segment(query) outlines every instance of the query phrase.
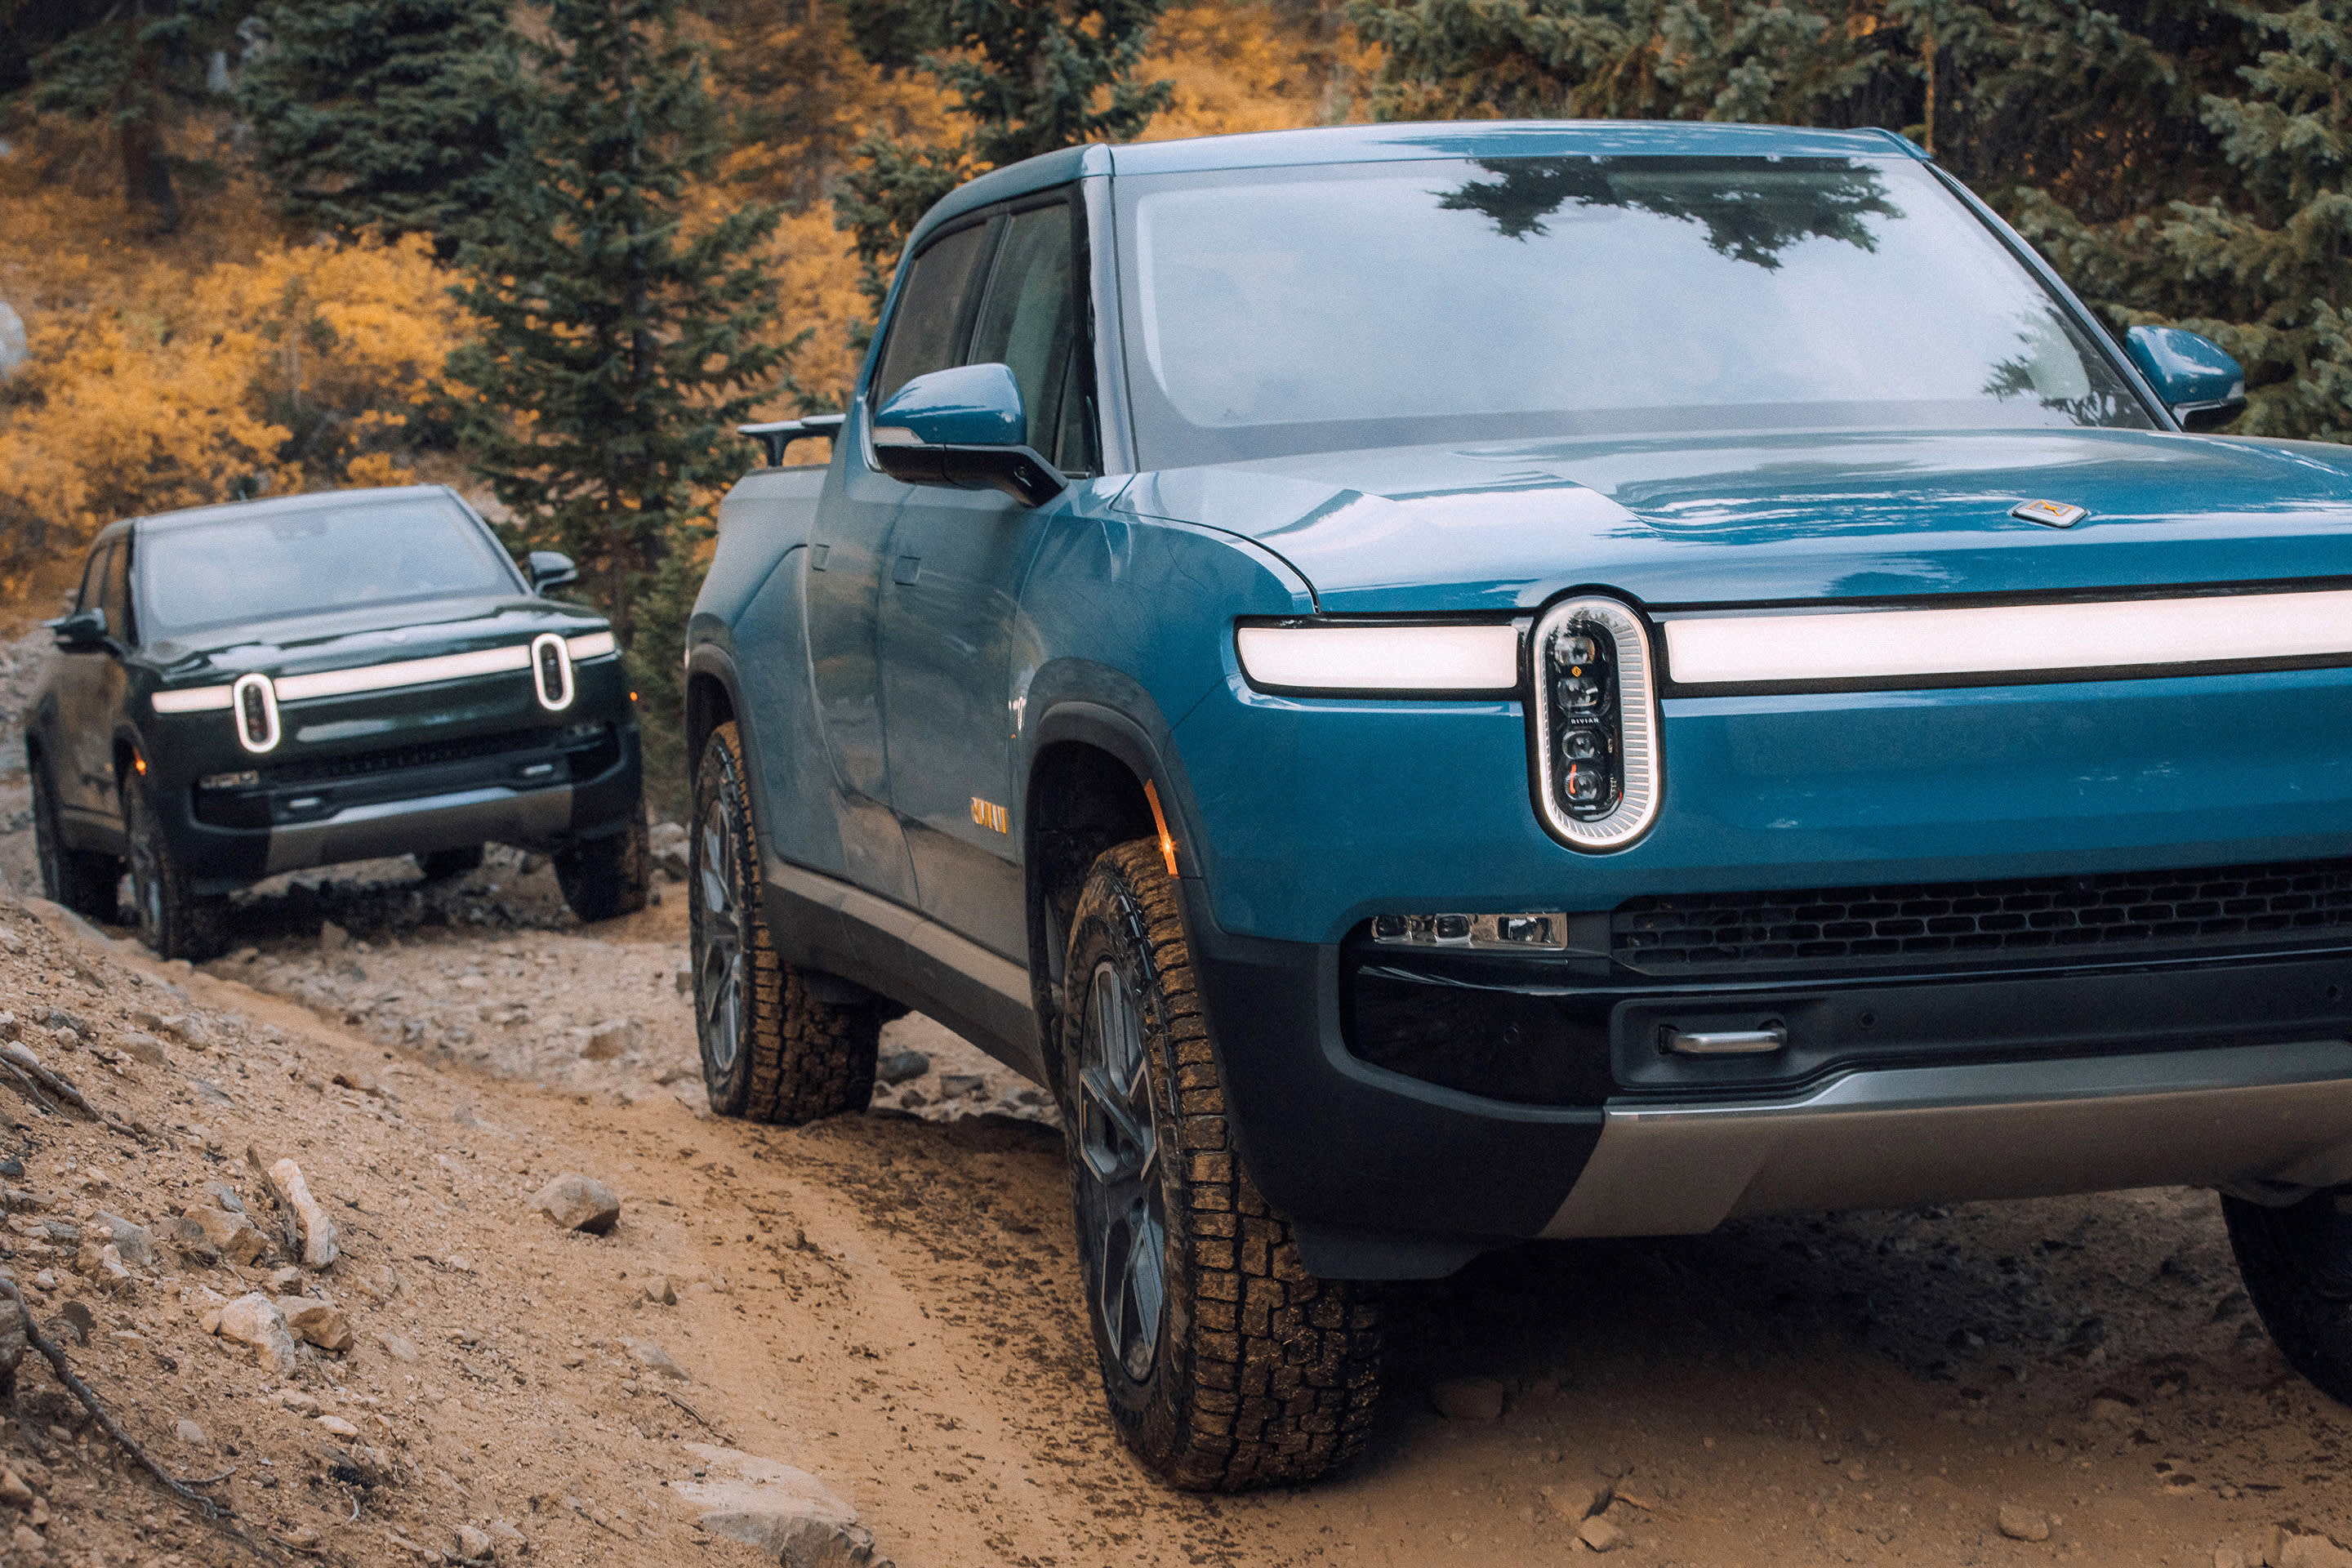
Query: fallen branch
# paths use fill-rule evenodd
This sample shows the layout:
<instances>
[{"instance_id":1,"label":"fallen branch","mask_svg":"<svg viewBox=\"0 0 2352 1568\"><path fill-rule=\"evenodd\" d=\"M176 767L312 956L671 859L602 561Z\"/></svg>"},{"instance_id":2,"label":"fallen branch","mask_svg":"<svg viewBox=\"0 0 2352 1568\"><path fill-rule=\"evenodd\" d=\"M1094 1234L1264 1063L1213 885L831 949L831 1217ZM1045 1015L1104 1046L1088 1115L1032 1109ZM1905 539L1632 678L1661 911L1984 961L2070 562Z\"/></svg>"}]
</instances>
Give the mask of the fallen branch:
<instances>
[{"instance_id":1,"label":"fallen branch","mask_svg":"<svg viewBox=\"0 0 2352 1568\"><path fill-rule=\"evenodd\" d=\"M41 1097L40 1089L100 1122L117 1133L144 1142L140 1133L111 1113L93 1105L68 1078L43 1065L21 1044L11 1042L0 1047L0 1065L6 1065L20 1081L20 1089L50 1112L56 1110Z\"/></svg>"},{"instance_id":2,"label":"fallen branch","mask_svg":"<svg viewBox=\"0 0 2352 1568\"><path fill-rule=\"evenodd\" d=\"M663 1395L706 1429L724 1442L732 1443L727 1434L714 1425L689 1403L677 1395L664 1389Z\"/></svg>"},{"instance_id":3,"label":"fallen branch","mask_svg":"<svg viewBox=\"0 0 2352 1568\"><path fill-rule=\"evenodd\" d=\"M115 1420L92 1389L75 1373L60 1348L39 1330L14 1279L0 1274L0 1294L15 1304L21 1316L27 1344L46 1360L59 1381L79 1401L108 1436L168 1491L194 1509L217 1530L268 1562L283 1562L280 1555L225 1521L220 1506L166 1471Z\"/></svg>"},{"instance_id":4,"label":"fallen branch","mask_svg":"<svg viewBox=\"0 0 2352 1568\"><path fill-rule=\"evenodd\" d=\"M43 1115L58 1114L57 1108L43 1095L35 1082L14 1059L0 1056L0 1068L5 1068L13 1086Z\"/></svg>"}]
</instances>

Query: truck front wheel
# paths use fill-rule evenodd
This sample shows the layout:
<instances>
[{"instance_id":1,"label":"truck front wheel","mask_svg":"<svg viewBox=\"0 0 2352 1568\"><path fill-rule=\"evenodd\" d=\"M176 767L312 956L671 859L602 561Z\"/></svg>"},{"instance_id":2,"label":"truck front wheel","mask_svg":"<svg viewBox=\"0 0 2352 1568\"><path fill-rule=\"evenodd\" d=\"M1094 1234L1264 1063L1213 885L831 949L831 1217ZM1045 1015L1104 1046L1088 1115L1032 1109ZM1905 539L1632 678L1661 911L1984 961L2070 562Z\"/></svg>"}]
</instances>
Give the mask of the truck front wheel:
<instances>
[{"instance_id":1,"label":"truck front wheel","mask_svg":"<svg viewBox=\"0 0 2352 1568\"><path fill-rule=\"evenodd\" d=\"M1176 897L1155 840L1139 840L1106 851L1091 868L1070 931L1058 1088L1074 1195L1081 1273L1109 1410L1124 1441L1153 1475L1181 1489L1225 1491L1310 1481L1360 1449L1378 1397L1382 1322L1371 1286L1316 1279L1302 1268L1288 1225L1257 1194L1227 1132L1223 1096Z\"/></svg>"},{"instance_id":2,"label":"truck front wheel","mask_svg":"<svg viewBox=\"0 0 2352 1568\"><path fill-rule=\"evenodd\" d=\"M2352 1192L2317 1194L2288 1207L2273 1208L2224 1194L2222 1201L2225 1223L2249 1300L2287 1362L2313 1384L2339 1402L2352 1404Z\"/></svg>"},{"instance_id":3,"label":"truck front wheel","mask_svg":"<svg viewBox=\"0 0 2352 1568\"><path fill-rule=\"evenodd\" d=\"M697 1020L706 1088L712 1109L721 1114L772 1123L797 1124L865 1108L872 1096L882 1015L873 1003L846 1004L818 997L803 974L780 960L765 916L761 865L748 803L740 739L734 722L719 725L706 743L695 775L694 818L688 848L690 947Z\"/></svg>"},{"instance_id":4,"label":"truck front wheel","mask_svg":"<svg viewBox=\"0 0 2352 1568\"><path fill-rule=\"evenodd\" d=\"M224 944L227 900L217 897L199 897L191 890L184 865L168 839L163 821L144 780L133 777L123 790L130 866L139 934L142 942L163 959L201 962L215 955Z\"/></svg>"}]
</instances>

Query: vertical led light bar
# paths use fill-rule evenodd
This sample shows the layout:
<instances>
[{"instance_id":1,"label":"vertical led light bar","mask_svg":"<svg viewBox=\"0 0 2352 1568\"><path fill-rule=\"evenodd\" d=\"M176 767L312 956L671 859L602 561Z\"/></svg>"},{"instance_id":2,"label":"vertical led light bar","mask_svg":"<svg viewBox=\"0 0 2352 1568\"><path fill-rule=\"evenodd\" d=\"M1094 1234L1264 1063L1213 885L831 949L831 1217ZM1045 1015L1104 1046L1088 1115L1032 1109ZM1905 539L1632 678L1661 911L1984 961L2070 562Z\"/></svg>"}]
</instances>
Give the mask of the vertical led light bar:
<instances>
[{"instance_id":1,"label":"vertical led light bar","mask_svg":"<svg viewBox=\"0 0 2352 1568\"><path fill-rule=\"evenodd\" d=\"M1609 598L1581 598L1559 603L1546 612L1535 627L1530 665L1535 689L1528 702L1537 801L1550 831L1573 849L1604 853L1629 847L1647 830L1654 817L1661 792L1654 681L1645 628L1628 606Z\"/></svg>"}]
</instances>

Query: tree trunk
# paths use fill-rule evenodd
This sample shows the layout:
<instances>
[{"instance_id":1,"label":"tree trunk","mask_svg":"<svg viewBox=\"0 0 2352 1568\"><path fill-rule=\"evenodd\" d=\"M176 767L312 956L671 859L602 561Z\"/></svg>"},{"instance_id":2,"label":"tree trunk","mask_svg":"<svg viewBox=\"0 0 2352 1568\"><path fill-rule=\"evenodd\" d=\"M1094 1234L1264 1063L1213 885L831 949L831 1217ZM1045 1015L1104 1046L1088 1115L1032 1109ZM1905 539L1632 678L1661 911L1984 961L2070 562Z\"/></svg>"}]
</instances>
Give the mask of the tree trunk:
<instances>
[{"instance_id":1,"label":"tree trunk","mask_svg":"<svg viewBox=\"0 0 2352 1568\"><path fill-rule=\"evenodd\" d=\"M155 123L150 116L125 119L118 128L118 141L127 201L133 209L152 214L153 233L169 234L177 230L181 216L174 186Z\"/></svg>"}]
</instances>

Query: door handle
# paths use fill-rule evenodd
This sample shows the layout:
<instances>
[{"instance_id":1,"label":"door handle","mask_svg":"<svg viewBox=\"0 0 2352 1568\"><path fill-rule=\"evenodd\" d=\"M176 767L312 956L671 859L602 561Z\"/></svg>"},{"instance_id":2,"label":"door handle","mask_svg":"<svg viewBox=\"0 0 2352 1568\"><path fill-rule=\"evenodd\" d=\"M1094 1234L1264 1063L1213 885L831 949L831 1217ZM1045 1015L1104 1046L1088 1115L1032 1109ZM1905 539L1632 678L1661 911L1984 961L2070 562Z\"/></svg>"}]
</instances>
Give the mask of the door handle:
<instances>
[{"instance_id":1,"label":"door handle","mask_svg":"<svg viewBox=\"0 0 2352 1568\"><path fill-rule=\"evenodd\" d=\"M917 582L920 566L920 556L903 555L897 558L891 578L896 584L911 585Z\"/></svg>"}]
</instances>

